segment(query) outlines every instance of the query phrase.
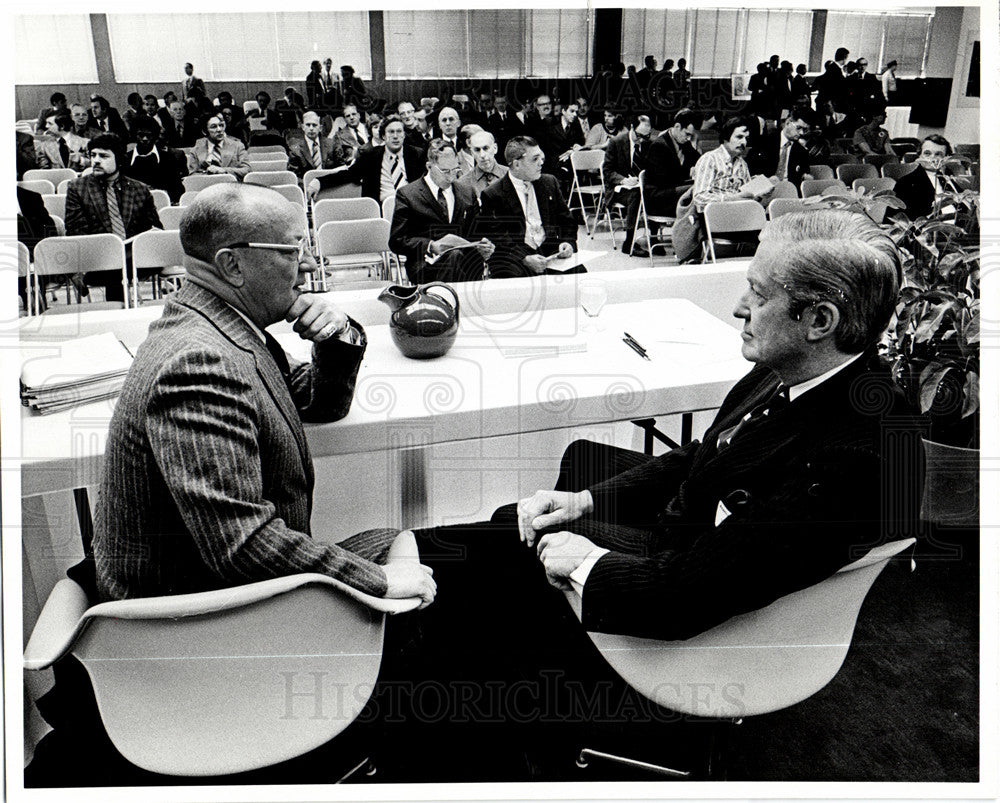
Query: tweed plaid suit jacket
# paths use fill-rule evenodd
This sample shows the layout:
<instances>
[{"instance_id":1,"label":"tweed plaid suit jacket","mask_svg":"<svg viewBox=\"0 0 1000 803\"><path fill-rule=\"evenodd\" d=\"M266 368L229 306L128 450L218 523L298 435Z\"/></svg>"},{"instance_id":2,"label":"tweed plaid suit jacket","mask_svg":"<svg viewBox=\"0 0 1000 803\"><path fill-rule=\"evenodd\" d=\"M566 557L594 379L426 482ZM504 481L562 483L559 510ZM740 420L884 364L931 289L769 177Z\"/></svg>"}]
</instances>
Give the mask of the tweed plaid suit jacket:
<instances>
[{"instance_id":1,"label":"tweed plaid suit jacket","mask_svg":"<svg viewBox=\"0 0 1000 803\"><path fill-rule=\"evenodd\" d=\"M112 233L112 226L108 211L105 184L101 178L90 174L72 181L67 189L65 225L67 235L78 235ZM163 228L147 185L119 174L117 181L119 208L127 237L132 237L151 228Z\"/></svg>"},{"instance_id":2,"label":"tweed plaid suit jacket","mask_svg":"<svg viewBox=\"0 0 1000 803\"><path fill-rule=\"evenodd\" d=\"M322 572L378 597L386 592L385 572L374 561L383 560L397 530L368 531L334 545L312 539L309 531L314 472L301 420L334 420L348 414L366 341L357 346L335 339L314 345L312 363L293 367L288 385L259 335L234 309L207 290L189 282L169 299L138 352L111 421L95 518L94 555L100 594L107 599L186 593L226 587L302 572Z\"/></svg>"}]
</instances>

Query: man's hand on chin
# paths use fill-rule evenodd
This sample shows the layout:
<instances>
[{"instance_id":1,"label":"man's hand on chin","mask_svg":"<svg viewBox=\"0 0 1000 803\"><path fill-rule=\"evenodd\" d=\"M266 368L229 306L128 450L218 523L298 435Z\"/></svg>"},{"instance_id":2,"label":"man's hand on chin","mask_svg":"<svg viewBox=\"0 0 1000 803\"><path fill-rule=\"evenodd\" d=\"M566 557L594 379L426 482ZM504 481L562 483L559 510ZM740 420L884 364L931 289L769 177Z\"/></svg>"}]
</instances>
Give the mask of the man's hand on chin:
<instances>
[{"instance_id":1,"label":"man's hand on chin","mask_svg":"<svg viewBox=\"0 0 1000 803\"><path fill-rule=\"evenodd\" d=\"M335 336L341 336L350 330L350 321L345 313L322 294L305 293L299 295L286 313L285 320L293 324L292 328L301 338L318 343Z\"/></svg>"}]
</instances>

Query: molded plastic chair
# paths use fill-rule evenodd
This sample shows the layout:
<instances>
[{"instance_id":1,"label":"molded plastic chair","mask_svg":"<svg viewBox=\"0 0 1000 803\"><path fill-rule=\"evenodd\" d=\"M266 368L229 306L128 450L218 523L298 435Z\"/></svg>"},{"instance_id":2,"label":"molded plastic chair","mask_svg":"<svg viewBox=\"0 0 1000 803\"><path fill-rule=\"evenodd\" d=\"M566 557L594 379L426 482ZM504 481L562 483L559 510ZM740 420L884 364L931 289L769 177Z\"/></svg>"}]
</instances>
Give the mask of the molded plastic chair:
<instances>
[{"instance_id":1,"label":"molded plastic chair","mask_svg":"<svg viewBox=\"0 0 1000 803\"><path fill-rule=\"evenodd\" d=\"M91 680L104 726L113 744L128 761L148 771L178 776L222 775L269 766L305 753L333 739L359 715L374 688L381 660L386 615L417 609L420 599L385 599L369 596L321 574L299 574L216 591L91 604L82 588L70 579L61 580L51 592L24 653L24 667L34 670L47 668L69 652L82 662ZM317 717L317 702L298 693L311 687L321 677L324 689L338 690L335 705L325 705Z\"/></svg>"},{"instance_id":2,"label":"molded plastic chair","mask_svg":"<svg viewBox=\"0 0 1000 803\"><path fill-rule=\"evenodd\" d=\"M859 610L874 581L891 558L916 542L913 538L882 544L821 582L780 598L764 608L734 617L694 637L679 641L665 641L601 633L588 634L609 665L636 691L661 706L686 715L734 720L772 712L800 703L826 686L838 672L849 650ZM572 591L565 593L578 618L580 614L580 598ZM578 764L596 756L584 747ZM665 767L657 767L666 775L688 775ZM600 757L621 762L623 757L601 753Z\"/></svg>"},{"instance_id":3,"label":"molded plastic chair","mask_svg":"<svg viewBox=\"0 0 1000 803\"><path fill-rule=\"evenodd\" d=\"M184 267L184 254L178 229L163 230L151 229L136 236L132 243L132 255L133 265L136 270L143 268L155 268L160 270L153 283L153 297L158 298L161 294L161 279L176 280L186 275Z\"/></svg>"},{"instance_id":4,"label":"molded plastic chair","mask_svg":"<svg viewBox=\"0 0 1000 803\"><path fill-rule=\"evenodd\" d=\"M815 195L823 194L823 191L829 187L839 187L846 191L847 187L843 182L838 179L834 178L832 179L809 179L803 180L800 189L801 197L806 198Z\"/></svg>"},{"instance_id":5,"label":"molded plastic chair","mask_svg":"<svg viewBox=\"0 0 1000 803\"><path fill-rule=\"evenodd\" d=\"M125 302L92 303L87 306L91 309L129 307L130 297L134 306L139 303L134 281L135 277L133 269L133 287L130 293L126 266L124 241L113 234L100 234L49 237L42 240L34 247L34 276L41 276L84 273L95 271L112 270L120 271ZM56 307L56 311L74 311L65 307Z\"/></svg>"},{"instance_id":6,"label":"molded plastic chair","mask_svg":"<svg viewBox=\"0 0 1000 803\"><path fill-rule=\"evenodd\" d=\"M814 180L827 179L832 179L836 178L833 168L829 165L823 164L811 164L808 171L812 175Z\"/></svg>"},{"instance_id":7,"label":"molded plastic chair","mask_svg":"<svg viewBox=\"0 0 1000 803\"><path fill-rule=\"evenodd\" d=\"M33 316L38 303L32 288L31 271L31 258L30 253L26 245L18 240L17 244L18 256L18 277L25 279L25 296L26 300L25 309L26 316Z\"/></svg>"},{"instance_id":8,"label":"molded plastic chair","mask_svg":"<svg viewBox=\"0 0 1000 803\"><path fill-rule=\"evenodd\" d=\"M23 178L24 181L42 180L49 180L54 186L58 186L61 182L67 180L71 181L78 177L78 173L72 169L68 168L38 168L25 171Z\"/></svg>"},{"instance_id":9,"label":"molded plastic chair","mask_svg":"<svg viewBox=\"0 0 1000 803\"><path fill-rule=\"evenodd\" d=\"M370 219L336 220L325 222L316 229L317 246L320 268L318 282L322 289L327 289L326 274L327 269L343 269L348 267L378 264L382 269L382 276L392 278L391 263L395 263L398 277L403 277L399 261L389 247L390 223L380 217Z\"/></svg>"},{"instance_id":10,"label":"molded plastic chair","mask_svg":"<svg viewBox=\"0 0 1000 803\"><path fill-rule=\"evenodd\" d=\"M284 146L280 144L275 144L271 145L258 145L247 148L247 156L248 160L262 161L287 157L287 152Z\"/></svg>"},{"instance_id":11,"label":"molded plastic chair","mask_svg":"<svg viewBox=\"0 0 1000 803\"><path fill-rule=\"evenodd\" d=\"M288 200L301 206L304 208L306 204L304 194L301 188L294 184L283 184L270 187Z\"/></svg>"},{"instance_id":12,"label":"molded plastic chair","mask_svg":"<svg viewBox=\"0 0 1000 803\"><path fill-rule=\"evenodd\" d=\"M67 194L69 184L76 179L65 179L60 181L56 187L56 193L63 195Z\"/></svg>"},{"instance_id":13,"label":"molded plastic chair","mask_svg":"<svg viewBox=\"0 0 1000 803\"><path fill-rule=\"evenodd\" d=\"M56 185L51 181L47 179L35 179L33 180L26 180L18 181L17 185L24 189L35 192L43 196L56 194Z\"/></svg>"},{"instance_id":14,"label":"molded plastic chair","mask_svg":"<svg viewBox=\"0 0 1000 803\"><path fill-rule=\"evenodd\" d=\"M391 193L382 201L381 208L382 217L391 223L394 215L396 193Z\"/></svg>"},{"instance_id":15,"label":"molded plastic chair","mask_svg":"<svg viewBox=\"0 0 1000 803\"><path fill-rule=\"evenodd\" d=\"M381 208L378 202L371 198L362 197L358 198L336 199L328 199L316 202L313 207L313 225L316 230L325 223L331 221L357 220L383 217Z\"/></svg>"},{"instance_id":16,"label":"molded plastic chair","mask_svg":"<svg viewBox=\"0 0 1000 803\"><path fill-rule=\"evenodd\" d=\"M862 161L858 155L851 153L831 153L826 158L826 162L831 166L835 168L845 164L858 164Z\"/></svg>"},{"instance_id":17,"label":"molded plastic chair","mask_svg":"<svg viewBox=\"0 0 1000 803\"><path fill-rule=\"evenodd\" d=\"M787 180L783 180L776 183L773 191L770 196L771 199L790 199L799 198L799 191L795 184Z\"/></svg>"},{"instance_id":18,"label":"molded plastic chair","mask_svg":"<svg viewBox=\"0 0 1000 803\"><path fill-rule=\"evenodd\" d=\"M183 193L179 199L178 203L178 207L183 207L191 204L197 196L200 190L190 190Z\"/></svg>"},{"instance_id":19,"label":"molded plastic chair","mask_svg":"<svg viewBox=\"0 0 1000 803\"><path fill-rule=\"evenodd\" d=\"M150 189L150 195L152 196L155 206L158 211L171 205L171 200L169 195L165 190L159 189Z\"/></svg>"},{"instance_id":20,"label":"molded plastic chair","mask_svg":"<svg viewBox=\"0 0 1000 803\"><path fill-rule=\"evenodd\" d=\"M273 172L286 170L288 163L288 158L284 156L280 158L271 158L279 154L265 154L267 158L251 159L249 161L251 172Z\"/></svg>"},{"instance_id":21,"label":"molded plastic chair","mask_svg":"<svg viewBox=\"0 0 1000 803\"><path fill-rule=\"evenodd\" d=\"M849 186L856 178L876 178L879 174L878 168L870 164L844 164L836 167L836 175L839 180Z\"/></svg>"},{"instance_id":22,"label":"molded plastic chair","mask_svg":"<svg viewBox=\"0 0 1000 803\"><path fill-rule=\"evenodd\" d=\"M806 206L801 198L775 198L769 204L767 210L767 215L769 220L773 220L785 214L795 212L808 211L819 207Z\"/></svg>"},{"instance_id":23,"label":"molded plastic chair","mask_svg":"<svg viewBox=\"0 0 1000 803\"><path fill-rule=\"evenodd\" d=\"M587 206L583 196L589 196L593 202L594 228L596 229L598 216L606 190L603 172L604 152L600 150L580 150L570 152L570 164L573 176L569 193L569 210L579 208L584 221L585 229L588 235L593 239L593 235L588 220ZM588 177L592 179L595 172L599 183L584 184L580 179ZM574 203L573 195L575 194L578 205Z\"/></svg>"},{"instance_id":24,"label":"molded plastic chair","mask_svg":"<svg viewBox=\"0 0 1000 803\"><path fill-rule=\"evenodd\" d=\"M707 249L712 262L716 262L715 245L728 242L713 236L713 231L728 233L733 232L760 231L767 221L765 208L756 200L746 200L709 202L704 209L704 217L707 240Z\"/></svg>"},{"instance_id":25,"label":"molded plastic chair","mask_svg":"<svg viewBox=\"0 0 1000 803\"><path fill-rule=\"evenodd\" d=\"M199 191L209 186L221 183L235 183L237 180L235 176L229 173L217 173L215 174L196 174L187 176L182 179L184 187L186 191Z\"/></svg>"},{"instance_id":26,"label":"molded plastic chair","mask_svg":"<svg viewBox=\"0 0 1000 803\"><path fill-rule=\"evenodd\" d=\"M66 229L64 220L64 216L57 215L49 213L52 219L58 236L66 236Z\"/></svg>"},{"instance_id":27,"label":"molded plastic chair","mask_svg":"<svg viewBox=\"0 0 1000 803\"><path fill-rule=\"evenodd\" d=\"M158 210L159 217L164 230L175 230L179 229L180 220L186 209L181 206L175 207L171 206Z\"/></svg>"},{"instance_id":28,"label":"molded plastic chair","mask_svg":"<svg viewBox=\"0 0 1000 803\"><path fill-rule=\"evenodd\" d=\"M874 194L881 191L890 190L894 188L896 182L893 178L873 177L855 179L852 184L852 188L856 191L863 187L865 190L866 194Z\"/></svg>"},{"instance_id":29,"label":"molded plastic chair","mask_svg":"<svg viewBox=\"0 0 1000 803\"><path fill-rule=\"evenodd\" d=\"M904 164L900 163L888 163L882 166L881 171L882 176L886 178L891 178L898 181L901 178L919 167L916 161Z\"/></svg>"},{"instance_id":30,"label":"molded plastic chair","mask_svg":"<svg viewBox=\"0 0 1000 803\"><path fill-rule=\"evenodd\" d=\"M258 172L252 172L247 174L244 179L244 184L253 184L265 186L271 186L288 185L297 186L297 177L293 172L285 170L274 170L276 171Z\"/></svg>"},{"instance_id":31,"label":"molded plastic chair","mask_svg":"<svg viewBox=\"0 0 1000 803\"><path fill-rule=\"evenodd\" d=\"M248 100L243 102L243 106L244 114L247 115L252 111L260 111L259 103L255 100Z\"/></svg>"},{"instance_id":32,"label":"molded plastic chair","mask_svg":"<svg viewBox=\"0 0 1000 803\"><path fill-rule=\"evenodd\" d=\"M863 163L872 165L879 169L887 164L894 163L899 163L899 159L896 155L882 154L865 154L862 159Z\"/></svg>"},{"instance_id":33,"label":"molded plastic chair","mask_svg":"<svg viewBox=\"0 0 1000 803\"><path fill-rule=\"evenodd\" d=\"M64 219L65 217L66 195L62 195L54 193L42 195L43 202L46 209L50 215L56 215Z\"/></svg>"}]
</instances>

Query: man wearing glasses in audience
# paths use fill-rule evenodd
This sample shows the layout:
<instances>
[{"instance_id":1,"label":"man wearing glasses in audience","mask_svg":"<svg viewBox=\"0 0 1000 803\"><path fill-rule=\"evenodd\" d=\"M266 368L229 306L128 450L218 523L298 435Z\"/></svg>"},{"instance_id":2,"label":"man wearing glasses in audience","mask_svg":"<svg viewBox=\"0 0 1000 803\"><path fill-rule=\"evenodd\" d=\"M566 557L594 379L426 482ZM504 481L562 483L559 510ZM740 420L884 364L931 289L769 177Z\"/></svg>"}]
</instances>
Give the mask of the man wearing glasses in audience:
<instances>
[{"instance_id":1,"label":"man wearing glasses in audience","mask_svg":"<svg viewBox=\"0 0 1000 803\"><path fill-rule=\"evenodd\" d=\"M192 174L198 172L213 174L231 174L241 181L250 171L250 164L242 141L226 136L226 123L220 113L208 118L205 123L206 137L199 139L188 156L189 170Z\"/></svg>"}]
</instances>

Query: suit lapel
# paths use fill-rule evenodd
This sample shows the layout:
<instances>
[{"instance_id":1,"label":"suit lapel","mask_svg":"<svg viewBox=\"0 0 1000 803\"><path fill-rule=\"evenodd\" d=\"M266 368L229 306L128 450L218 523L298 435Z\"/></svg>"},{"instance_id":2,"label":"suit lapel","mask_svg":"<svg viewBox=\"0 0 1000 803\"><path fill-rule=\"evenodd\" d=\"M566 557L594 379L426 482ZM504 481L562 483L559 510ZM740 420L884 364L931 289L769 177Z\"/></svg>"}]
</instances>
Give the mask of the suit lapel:
<instances>
[{"instance_id":1,"label":"suit lapel","mask_svg":"<svg viewBox=\"0 0 1000 803\"><path fill-rule=\"evenodd\" d=\"M416 182L417 188L416 192L419 198L423 203L425 207L425 212L429 215L433 215L440 221L444 223L448 223L446 215L425 181L421 180ZM457 216L457 207L455 212Z\"/></svg>"},{"instance_id":2,"label":"suit lapel","mask_svg":"<svg viewBox=\"0 0 1000 803\"><path fill-rule=\"evenodd\" d=\"M517 217L523 230L526 226L526 217L518 193L513 184L509 174L503 178L502 190L504 194L506 203L511 215Z\"/></svg>"}]
</instances>

